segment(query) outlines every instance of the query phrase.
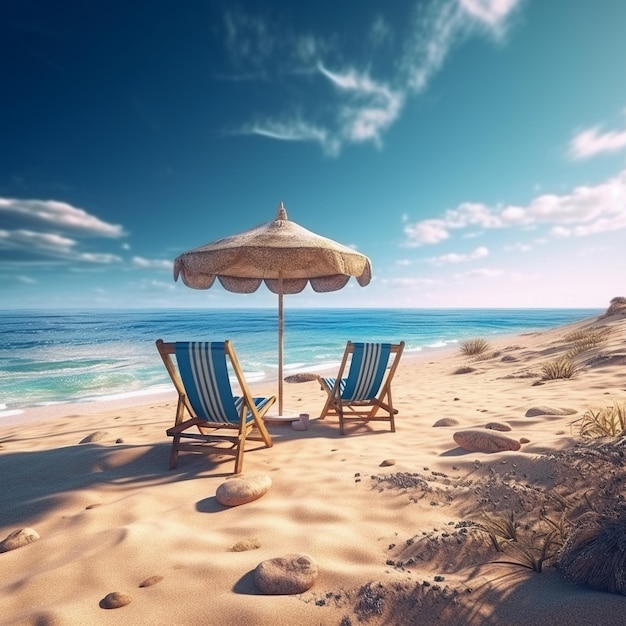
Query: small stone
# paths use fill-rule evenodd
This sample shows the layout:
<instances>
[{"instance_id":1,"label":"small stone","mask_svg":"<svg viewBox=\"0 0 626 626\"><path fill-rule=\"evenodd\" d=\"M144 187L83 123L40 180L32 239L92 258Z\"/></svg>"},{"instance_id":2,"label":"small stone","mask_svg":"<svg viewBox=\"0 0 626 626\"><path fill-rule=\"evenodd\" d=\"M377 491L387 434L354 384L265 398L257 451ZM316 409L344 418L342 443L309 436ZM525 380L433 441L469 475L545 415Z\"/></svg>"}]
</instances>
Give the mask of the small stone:
<instances>
[{"instance_id":1,"label":"small stone","mask_svg":"<svg viewBox=\"0 0 626 626\"><path fill-rule=\"evenodd\" d=\"M40 535L33 528L23 528L11 532L0 544L0 553L4 553L31 543L41 538Z\"/></svg>"},{"instance_id":2,"label":"small stone","mask_svg":"<svg viewBox=\"0 0 626 626\"><path fill-rule=\"evenodd\" d=\"M255 475L253 476L243 476L230 479L219 485L216 491L216 498L219 503L225 506L236 506L253 501L263 496L270 488L272 483L271 478L267 475Z\"/></svg>"},{"instance_id":3,"label":"small stone","mask_svg":"<svg viewBox=\"0 0 626 626\"><path fill-rule=\"evenodd\" d=\"M159 575L155 575L149 577L140 583L138 587L143 588L151 586L160 582L163 580L163 576Z\"/></svg>"},{"instance_id":4,"label":"small stone","mask_svg":"<svg viewBox=\"0 0 626 626\"><path fill-rule=\"evenodd\" d=\"M381 462L380 467L387 467L395 465L396 463L395 459L386 459Z\"/></svg>"},{"instance_id":5,"label":"small stone","mask_svg":"<svg viewBox=\"0 0 626 626\"><path fill-rule=\"evenodd\" d=\"M561 416L572 415L578 412L574 409L566 408L559 408L543 406L533 407L528 410L525 415L527 417L532 417L544 415L550 415Z\"/></svg>"},{"instance_id":6,"label":"small stone","mask_svg":"<svg viewBox=\"0 0 626 626\"><path fill-rule=\"evenodd\" d=\"M106 434L106 432L102 431L96 431L87 436L80 441L79 444L90 443L96 442L102 439Z\"/></svg>"},{"instance_id":7,"label":"small stone","mask_svg":"<svg viewBox=\"0 0 626 626\"><path fill-rule=\"evenodd\" d=\"M530 440L527 438L523 437L521 438L520 439L520 444L525 444L530 443Z\"/></svg>"},{"instance_id":8,"label":"small stone","mask_svg":"<svg viewBox=\"0 0 626 626\"><path fill-rule=\"evenodd\" d=\"M123 592L111 592L104 597L100 602L100 607L106 609L111 609L120 608L129 604L133 599L130 595Z\"/></svg>"},{"instance_id":9,"label":"small stone","mask_svg":"<svg viewBox=\"0 0 626 626\"><path fill-rule=\"evenodd\" d=\"M240 552L252 550L257 549L261 547L261 542L257 539L248 539L239 541L232 546L231 551L236 552Z\"/></svg>"},{"instance_id":10,"label":"small stone","mask_svg":"<svg viewBox=\"0 0 626 626\"><path fill-rule=\"evenodd\" d=\"M263 593L269 595L287 595L303 593L312 587L318 574L318 567L314 560L308 555L291 554L284 557L278 557L261 562L254 570L253 577L256 587Z\"/></svg>"},{"instance_id":11,"label":"small stone","mask_svg":"<svg viewBox=\"0 0 626 626\"><path fill-rule=\"evenodd\" d=\"M454 440L458 445L466 450L473 452L483 452L490 453L510 450L511 451L519 450L521 446L519 441L510 438L503 435L498 435L491 432L474 430L458 431L453 436Z\"/></svg>"},{"instance_id":12,"label":"small stone","mask_svg":"<svg viewBox=\"0 0 626 626\"><path fill-rule=\"evenodd\" d=\"M433 427L457 426L459 423L456 419L447 417L449 418L442 418L436 421L433 425Z\"/></svg>"},{"instance_id":13,"label":"small stone","mask_svg":"<svg viewBox=\"0 0 626 626\"><path fill-rule=\"evenodd\" d=\"M115 442L116 444L120 444L124 443L124 440L121 438L117 438Z\"/></svg>"},{"instance_id":14,"label":"small stone","mask_svg":"<svg viewBox=\"0 0 626 626\"><path fill-rule=\"evenodd\" d=\"M509 425L497 422L490 422L485 425L486 430L487 429L494 430L504 432L510 431L512 430L510 426Z\"/></svg>"}]
</instances>

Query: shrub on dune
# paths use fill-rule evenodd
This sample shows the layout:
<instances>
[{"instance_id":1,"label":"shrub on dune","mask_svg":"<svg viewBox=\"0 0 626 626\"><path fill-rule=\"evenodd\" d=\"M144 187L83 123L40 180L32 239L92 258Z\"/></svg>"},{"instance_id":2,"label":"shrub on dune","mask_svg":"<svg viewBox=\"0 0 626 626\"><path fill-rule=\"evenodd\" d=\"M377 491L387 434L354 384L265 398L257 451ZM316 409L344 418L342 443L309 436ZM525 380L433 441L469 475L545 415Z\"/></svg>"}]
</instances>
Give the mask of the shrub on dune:
<instances>
[{"instance_id":1,"label":"shrub on dune","mask_svg":"<svg viewBox=\"0 0 626 626\"><path fill-rule=\"evenodd\" d=\"M460 351L466 356L479 356L483 355L489 348L489 343L483 338L475 338L462 341L460 345Z\"/></svg>"}]
</instances>

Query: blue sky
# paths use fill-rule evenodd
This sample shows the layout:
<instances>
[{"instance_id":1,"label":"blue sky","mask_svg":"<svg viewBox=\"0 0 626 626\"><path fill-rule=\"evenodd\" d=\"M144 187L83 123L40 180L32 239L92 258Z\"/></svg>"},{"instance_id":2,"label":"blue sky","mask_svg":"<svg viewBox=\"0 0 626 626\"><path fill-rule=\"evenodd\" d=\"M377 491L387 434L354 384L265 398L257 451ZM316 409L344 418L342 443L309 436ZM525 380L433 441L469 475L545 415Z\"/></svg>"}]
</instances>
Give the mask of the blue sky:
<instances>
[{"instance_id":1,"label":"blue sky","mask_svg":"<svg viewBox=\"0 0 626 626\"><path fill-rule=\"evenodd\" d=\"M372 259L374 280L363 289L353 279L345 289L328 295L306 291L287 298L287 306L510 307L606 307L613 296L626 295L624 252L626 237L626 48L626 2L620 0L415 0L342 2L117 0L8 0L0 5L0 308L275 306L276 297L263 287L251 295L228 294L219 286L201 292L173 282L172 261L181 252L273 219L279 202L284 201L290 218L309 229L358 249Z\"/></svg>"}]
</instances>

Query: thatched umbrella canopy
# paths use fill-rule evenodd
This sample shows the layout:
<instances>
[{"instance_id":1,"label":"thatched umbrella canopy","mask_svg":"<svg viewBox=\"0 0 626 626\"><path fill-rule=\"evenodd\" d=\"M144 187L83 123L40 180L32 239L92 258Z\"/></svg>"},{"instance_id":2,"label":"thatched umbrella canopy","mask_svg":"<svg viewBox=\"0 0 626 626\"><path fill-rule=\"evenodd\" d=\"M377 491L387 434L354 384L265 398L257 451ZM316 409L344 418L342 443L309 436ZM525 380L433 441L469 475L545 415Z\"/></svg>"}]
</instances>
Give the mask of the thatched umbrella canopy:
<instances>
[{"instance_id":1,"label":"thatched umbrella canopy","mask_svg":"<svg viewBox=\"0 0 626 626\"><path fill-rule=\"evenodd\" d=\"M278 295L278 337L279 416L283 413L283 295L302 292L308 282L315 292L328 292L342 289L351 277L355 277L359 285L366 286L371 281L371 263L368 257L348 247L316 234L289 220L284 206L281 202L274 220L234 235L217 240L184 253L174 260L174 279L182 278L184 284L194 289L208 289L214 284L216 277L226 290L237 293L253 293L264 282L270 290Z\"/></svg>"}]
</instances>

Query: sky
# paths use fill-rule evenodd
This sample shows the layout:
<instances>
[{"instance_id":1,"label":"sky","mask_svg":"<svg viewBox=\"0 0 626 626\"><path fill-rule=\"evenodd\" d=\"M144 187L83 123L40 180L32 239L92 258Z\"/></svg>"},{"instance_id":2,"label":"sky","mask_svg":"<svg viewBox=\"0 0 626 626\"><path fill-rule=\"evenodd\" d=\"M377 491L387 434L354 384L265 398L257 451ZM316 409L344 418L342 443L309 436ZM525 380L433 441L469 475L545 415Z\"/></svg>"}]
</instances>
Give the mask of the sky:
<instances>
[{"instance_id":1,"label":"sky","mask_svg":"<svg viewBox=\"0 0 626 626\"><path fill-rule=\"evenodd\" d=\"M173 259L187 250L272 220L281 201L297 224L367 254L373 265L373 281L363 289L352 279L342 291L318 295L309 288L286 299L286 307L607 307L612 297L626 295L626 70L626 2L619 0L361 0L352 2L260 0L0 0L0 308L86 308L273 307L277 298L262 285L253 295L230 294L217 285L208 290L192 290L172 278Z\"/></svg>"}]
</instances>

